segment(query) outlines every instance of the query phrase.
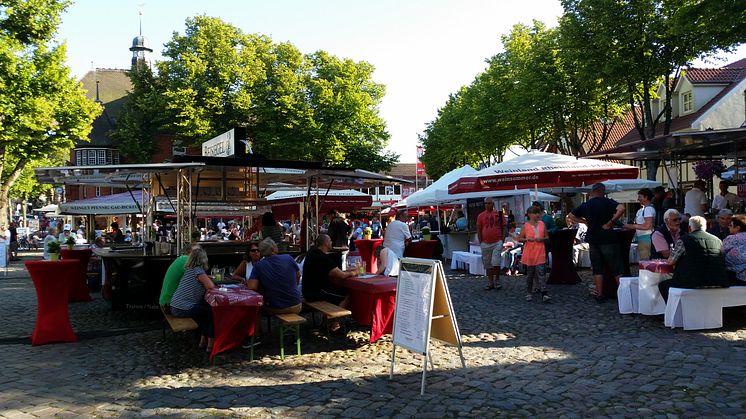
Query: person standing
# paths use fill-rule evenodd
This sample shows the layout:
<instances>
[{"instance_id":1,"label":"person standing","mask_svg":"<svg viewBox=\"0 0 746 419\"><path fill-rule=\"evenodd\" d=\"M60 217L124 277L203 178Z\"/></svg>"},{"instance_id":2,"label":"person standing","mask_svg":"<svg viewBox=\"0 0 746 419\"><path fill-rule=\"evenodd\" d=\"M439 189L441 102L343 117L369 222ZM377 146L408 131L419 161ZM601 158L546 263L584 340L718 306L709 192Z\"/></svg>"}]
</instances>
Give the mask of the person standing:
<instances>
[{"instance_id":1,"label":"person standing","mask_svg":"<svg viewBox=\"0 0 746 419\"><path fill-rule=\"evenodd\" d=\"M397 210L396 219L389 224L385 230L384 237L383 246L389 249L400 259L403 257L404 251L406 246L411 240L412 235L408 226L404 221L407 219L407 210Z\"/></svg>"},{"instance_id":2,"label":"person standing","mask_svg":"<svg viewBox=\"0 0 746 419\"><path fill-rule=\"evenodd\" d=\"M546 254L544 245L549 236L545 224L540 220L543 210L537 206L532 206L527 211L529 221L525 223L521 232L518 240L525 243L522 252L522 262L526 267L526 278L527 288L526 301L532 301L532 293L534 289L538 288L542 295L542 302L549 302L551 299L547 292L546 281Z\"/></svg>"},{"instance_id":3,"label":"person standing","mask_svg":"<svg viewBox=\"0 0 746 419\"><path fill-rule=\"evenodd\" d=\"M630 229L635 230L635 235L637 239L637 250L640 260L649 260L651 255L651 236L654 230L654 222L656 215L656 211L652 204L653 193L648 188L644 188L638 191L638 201L642 207L637 211L634 223L629 223L624 225L624 229Z\"/></svg>"},{"instance_id":4,"label":"person standing","mask_svg":"<svg viewBox=\"0 0 746 419\"><path fill-rule=\"evenodd\" d=\"M690 216L704 216L704 213L707 208L708 202L706 195L704 191L705 187L705 182L701 180L694 181L694 183L690 191L685 194L685 202L684 213Z\"/></svg>"},{"instance_id":5,"label":"person standing","mask_svg":"<svg viewBox=\"0 0 746 419\"><path fill-rule=\"evenodd\" d=\"M9 226L8 230L10 234L9 241L9 254L10 260L19 260L18 255L18 239L17 230L15 222L11 222Z\"/></svg>"},{"instance_id":6,"label":"person standing","mask_svg":"<svg viewBox=\"0 0 746 419\"><path fill-rule=\"evenodd\" d=\"M652 205L656 212L654 220L654 229L664 224L664 219L663 217L665 212L664 205L663 206L666 195L665 188L661 186L658 186L653 189L653 194Z\"/></svg>"},{"instance_id":7,"label":"person standing","mask_svg":"<svg viewBox=\"0 0 746 419\"><path fill-rule=\"evenodd\" d=\"M603 291L603 281L604 267L608 266L612 275L618 281L624 271L622 254L617 237L613 229L614 225L621 217L625 211L624 205L605 197L605 184L597 183L592 186L588 201L571 211L569 218L574 222L585 223L588 227L586 238L589 246L593 277L595 288L593 295L598 303L604 302Z\"/></svg>"},{"instance_id":8,"label":"person standing","mask_svg":"<svg viewBox=\"0 0 746 419\"><path fill-rule=\"evenodd\" d=\"M505 222L502 212L495 211L494 206L494 202L492 198L485 198L484 202L485 210L478 215L477 220L477 234L482 254L482 261L487 274L488 284L484 290L500 289L501 285L499 281L500 264Z\"/></svg>"},{"instance_id":9,"label":"person standing","mask_svg":"<svg viewBox=\"0 0 746 419\"><path fill-rule=\"evenodd\" d=\"M730 186L730 182L724 180L719 183L719 187L720 193L713 198L712 205L712 209L717 210L728 209L733 210L737 209L738 199L737 195L728 191L728 187Z\"/></svg>"}]
</instances>

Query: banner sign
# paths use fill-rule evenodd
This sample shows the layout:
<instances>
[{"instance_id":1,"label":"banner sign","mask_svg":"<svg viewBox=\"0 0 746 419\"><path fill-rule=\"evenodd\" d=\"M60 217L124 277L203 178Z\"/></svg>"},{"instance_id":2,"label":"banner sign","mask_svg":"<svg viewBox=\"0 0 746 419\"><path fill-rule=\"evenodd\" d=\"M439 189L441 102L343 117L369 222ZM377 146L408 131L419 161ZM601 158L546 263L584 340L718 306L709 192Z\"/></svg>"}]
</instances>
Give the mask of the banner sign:
<instances>
[{"instance_id":1,"label":"banner sign","mask_svg":"<svg viewBox=\"0 0 746 419\"><path fill-rule=\"evenodd\" d=\"M245 128L234 128L207 141L202 144L202 156L215 157L222 157L245 156L247 146Z\"/></svg>"}]
</instances>

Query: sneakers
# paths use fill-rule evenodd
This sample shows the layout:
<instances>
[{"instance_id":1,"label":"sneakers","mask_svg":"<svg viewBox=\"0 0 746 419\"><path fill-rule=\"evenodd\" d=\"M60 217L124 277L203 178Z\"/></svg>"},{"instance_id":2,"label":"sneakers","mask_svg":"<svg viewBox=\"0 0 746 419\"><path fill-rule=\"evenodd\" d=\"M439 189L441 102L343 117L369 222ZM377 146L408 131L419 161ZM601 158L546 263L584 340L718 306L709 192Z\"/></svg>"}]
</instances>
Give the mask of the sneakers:
<instances>
[{"instance_id":1,"label":"sneakers","mask_svg":"<svg viewBox=\"0 0 746 419\"><path fill-rule=\"evenodd\" d=\"M547 294L544 294L542 297L542 301L543 303L547 303L551 301L551 297Z\"/></svg>"},{"instance_id":2,"label":"sneakers","mask_svg":"<svg viewBox=\"0 0 746 419\"><path fill-rule=\"evenodd\" d=\"M528 295L527 293L525 298L527 302L528 302L532 301L533 297L533 295L529 293Z\"/></svg>"}]
</instances>

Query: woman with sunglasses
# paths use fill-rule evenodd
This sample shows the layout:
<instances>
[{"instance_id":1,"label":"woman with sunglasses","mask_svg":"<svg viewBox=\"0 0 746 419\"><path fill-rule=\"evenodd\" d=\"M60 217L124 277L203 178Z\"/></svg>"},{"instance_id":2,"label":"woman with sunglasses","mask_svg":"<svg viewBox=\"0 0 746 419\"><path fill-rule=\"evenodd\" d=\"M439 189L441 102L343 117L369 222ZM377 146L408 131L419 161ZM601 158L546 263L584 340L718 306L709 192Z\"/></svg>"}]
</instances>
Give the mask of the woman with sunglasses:
<instances>
[{"instance_id":1,"label":"woman with sunglasses","mask_svg":"<svg viewBox=\"0 0 746 419\"><path fill-rule=\"evenodd\" d=\"M258 243L251 241L249 245L243 259L241 263L233 273L234 279L240 279L244 281L248 280L255 265L261 258Z\"/></svg>"},{"instance_id":2,"label":"woman with sunglasses","mask_svg":"<svg viewBox=\"0 0 746 419\"><path fill-rule=\"evenodd\" d=\"M681 214L675 209L668 209L664 214L664 224L658 227L651 236L652 246L651 259L667 259L670 255L671 249L682 236L686 234L681 227Z\"/></svg>"},{"instance_id":3,"label":"woman with sunglasses","mask_svg":"<svg viewBox=\"0 0 746 419\"><path fill-rule=\"evenodd\" d=\"M746 215L739 214L733 216L729 225L730 234L723 240L722 251L725 257L726 269L730 272L734 273L737 280L734 285L743 285L746 280Z\"/></svg>"}]
</instances>

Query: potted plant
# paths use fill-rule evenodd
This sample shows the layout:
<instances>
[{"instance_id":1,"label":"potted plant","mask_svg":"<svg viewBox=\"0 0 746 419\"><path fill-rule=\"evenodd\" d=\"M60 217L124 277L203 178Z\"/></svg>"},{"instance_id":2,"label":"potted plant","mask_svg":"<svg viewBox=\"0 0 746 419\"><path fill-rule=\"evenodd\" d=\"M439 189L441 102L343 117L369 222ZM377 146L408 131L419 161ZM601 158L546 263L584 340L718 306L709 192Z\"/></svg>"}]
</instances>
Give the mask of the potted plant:
<instances>
[{"instance_id":1,"label":"potted plant","mask_svg":"<svg viewBox=\"0 0 746 419\"><path fill-rule=\"evenodd\" d=\"M427 226L423 227L422 227L421 231L423 241L424 240L429 240L431 239L431 235L430 228Z\"/></svg>"},{"instance_id":2,"label":"potted plant","mask_svg":"<svg viewBox=\"0 0 746 419\"><path fill-rule=\"evenodd\" d=\"M369 240L371 239L372 233L372 229L369 227L365 227L363 230L363 235L364 239Z\"/></svg>"},{"instance_id":3,"label":"potted plant","mask_svg":"<svg viewBox=\"0 0 746 419\"><path fill-rule=\"evenodd\" d=\"M48 252L50 259L54 261L59 260L60 246L60 245L59 241L55 240L49 242L47 246Z\"/></svg>"},{"instance_id":4,"label":"potted plant","mask_svg":"<svg viewBox=\"0 0 746 419\"><path fill-rule=\"evenodd\" d=\"M73 249L74 245L76 244L75 240L76 239L71 236L66 239L64 244L66 245L68 249Z\"/></svg>"}]
</instances>

